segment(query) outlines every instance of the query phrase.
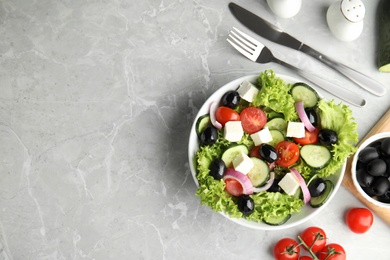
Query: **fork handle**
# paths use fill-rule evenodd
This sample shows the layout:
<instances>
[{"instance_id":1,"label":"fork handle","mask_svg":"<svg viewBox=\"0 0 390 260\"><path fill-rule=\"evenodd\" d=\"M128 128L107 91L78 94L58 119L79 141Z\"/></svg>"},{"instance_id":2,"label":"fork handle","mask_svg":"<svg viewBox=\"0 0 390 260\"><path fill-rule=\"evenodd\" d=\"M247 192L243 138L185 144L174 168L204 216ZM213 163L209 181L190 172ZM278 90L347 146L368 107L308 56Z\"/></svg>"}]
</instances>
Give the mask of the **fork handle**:
<instances>
[{"instance_id":1,"label":"fork handle","mask_svg":"<svg viewBox=\"0 0 390 260\"><path fill-rule=\"evenodd\" d=\"M382 84L367 76L347 66L336 61L325 55L324 55L310 47L304 44L300 48L301 51L311 56L324 63L330 67L338 71L359 86L375 95L379 96L383 96L386 92L386 88Z\"/></svg>"},{"instance_id":2,"label":"fork handle","mask_svg":"<svg viewBox=\"0 0 390 260\"><path fill-rule=\"evenodd\" d=\"M318 76L298 68L285 62L275 58L274 61L290 69L296 71L300 75L306 79L320 88L337 97L349 103L358 107L363 107L366 103L365 99L359 95L351 91L341 87L322 78Z\"/></svg>"}]
</instances>

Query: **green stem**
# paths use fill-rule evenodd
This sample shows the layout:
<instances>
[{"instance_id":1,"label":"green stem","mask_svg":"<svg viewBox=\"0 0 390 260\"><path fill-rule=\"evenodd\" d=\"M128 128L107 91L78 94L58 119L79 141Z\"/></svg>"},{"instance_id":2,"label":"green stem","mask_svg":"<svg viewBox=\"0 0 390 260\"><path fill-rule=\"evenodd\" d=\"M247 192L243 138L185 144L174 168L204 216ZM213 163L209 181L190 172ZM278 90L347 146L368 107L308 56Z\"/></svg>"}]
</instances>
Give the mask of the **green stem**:
<instances>
[{"instance_id":1,"label":"green stem","mask_svg":"<svg viewBox=\"0 0 390 260\"><path fill-rule=\"evenodd\" d=\"M308 251L313 258L313 260L319 260L317 256L315 254L311 249L312 248L308 246L299 235L298 237L299 242L300 240L300 244L304 246Z\"/></svg>"}]
</instances>

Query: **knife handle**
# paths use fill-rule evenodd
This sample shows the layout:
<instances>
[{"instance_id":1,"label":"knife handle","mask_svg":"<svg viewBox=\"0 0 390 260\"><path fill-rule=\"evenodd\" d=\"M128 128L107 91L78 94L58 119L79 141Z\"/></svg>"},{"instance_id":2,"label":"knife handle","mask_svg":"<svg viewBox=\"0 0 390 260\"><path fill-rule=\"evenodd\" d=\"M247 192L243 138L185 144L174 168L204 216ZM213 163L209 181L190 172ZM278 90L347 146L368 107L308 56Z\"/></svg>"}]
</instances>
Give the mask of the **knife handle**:
<instances>
[{"instance_id":1,"label":"knife handle","mask_svg":"<svg viewBox=\"0 0 390 260\"><path fill-rule=\"evenodd\" d=\"M300 75L309 81L322 89L339 98L349 103L358 107L363 107L366 103L365 99L359 95L353 92L339 86L331 82L311 73L305 71L285 62L278 59L274 58L274 61L286 67L295 71Z\"/></svg>"},{"instance_id":2,"label":"knife handle","mask_svg":"<svg viewBox=\"0 0 390 260\"><path fill-rule=\"evenodd\" d=\"M364 89L370 92L375 95L379 96L383 96L386 92L386 88L382 84L367 76L345 65L340 63L321 53L304 44L303 44L300 49L303 52L321 61L330 67L336 70Z\"/></svg>"}]
</instances>

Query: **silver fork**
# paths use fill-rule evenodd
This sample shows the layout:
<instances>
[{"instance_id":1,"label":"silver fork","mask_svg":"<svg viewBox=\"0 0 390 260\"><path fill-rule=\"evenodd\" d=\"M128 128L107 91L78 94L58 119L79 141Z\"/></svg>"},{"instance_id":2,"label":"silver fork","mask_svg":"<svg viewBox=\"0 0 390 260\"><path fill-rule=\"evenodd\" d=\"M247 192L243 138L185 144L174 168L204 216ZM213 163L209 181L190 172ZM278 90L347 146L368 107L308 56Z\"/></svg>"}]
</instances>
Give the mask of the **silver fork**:
<instances>
[{"instance_id":1,"label":"silver fork","mask_svg":"<svg viewBox=\"0 0 390 260\"><path fill-rule=\"evenodd\" d=\"M227 40L230 44L242 54L249 59L255 62L265 64L263 63L273 62L277 63L297 72L300 75L309 81L322 89L339 98L351 104L359 107L363 107L366 103L365 99L361 97L357 94L351 91L341 87L313 74L307 72L281 60L275 57L269 49L264 45L250 36L234 27L231 31Z\"/></svg>"}]
</instances>

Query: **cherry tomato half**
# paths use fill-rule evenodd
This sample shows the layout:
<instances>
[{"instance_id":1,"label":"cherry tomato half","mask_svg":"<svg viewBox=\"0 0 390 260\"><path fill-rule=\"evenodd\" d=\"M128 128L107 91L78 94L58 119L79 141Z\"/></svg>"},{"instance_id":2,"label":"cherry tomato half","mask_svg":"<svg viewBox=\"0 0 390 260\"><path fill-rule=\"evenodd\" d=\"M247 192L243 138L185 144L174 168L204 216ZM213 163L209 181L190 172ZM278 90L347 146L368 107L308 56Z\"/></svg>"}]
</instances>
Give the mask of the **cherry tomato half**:
<instances>
[{"instance_id":1,"label":"cherry tomato half","mask_svg":"<svg viewBox=\"0 0 390 260\"><path fill-rule=\"evenodd\" d=\"M267 121L267 117L265 113L262 109L255 107L248 107L241 111L240 116L243 129L245 133L251 134L255 133L261 130L265 125Z\"/></svg>"},{"instance_id":2,"label":"cherry tomato half","mask_svg":"<svg viewBox=\"0 0 390 260\"><path fill-rule=\"evenodd\" d=\"M323 229L313 226L307 228L302 232L300 236L303 242L310 248L311 248L312 252L316 253L320 251L326 244L326 235ZM305 246L304 249L306 249Z\"/></svg>"},{"instance_id":3,"label":"cherry tomato half","mask_svg":"<svg viewBox=\"0 0 390 260\"><path fill-rule=\"evenodd\" d=\"M225 181L225 188L228 193L234 196L238 196L243 195L243 188L240 182L235 179L229 178L227 178L223 181Z\"/></svg>"},{"instance_id":4,"label":"cherry tomato half","mask_svg":"<svg viewBox=\"0 0 390 260\"><path fill-rule=\"evenodd\" d=\"M300 155L299 150L299 148L297 144L287 141L283 141L279 143L278 143L275 148L278 154L278 159L276 160L276 164L281 166L284 167L288 167L294 164L298 160Z\"/></svg>"},{"instance_id":5,"label":"cherry tomato half","mask_svg":"<svg viewBox=\"0 0 390 260\"><path fill-rule=\"evenodd\" d=\"M371 211L366 208L353 208L349 210L348 210L346 214L346 222L351 231L355 233L361 234L367 232L371 227L373 223L374 217Z\"/></svg>"},{"instance_id":6,"label":"cherry tomato half","mask_svg":"<svg viewBox=\"0 0 390 260\"><path fill-rule=\"evenodd\" d=\"M276 243L273 249L273 253L276 260L297 260L299 257L300 252L300 248L298 244L294 239L288 238L283 238Z\"/></svg>"},{"instance_id":7,"label":"cherry tomato half","mask_svg":"<svg viewBox=\"0 0 390 260\"><path fill-rule=\"evenodd\" d=\"M323 249L322 248L318 254L318 256L319 260L346 260L346 253L343 247L338 244L334 243L333 243L326 245Z\"/></svg>"},{"instance_id":8,"label":"cherry tomato half","mask_svg":"<svg viewBox=\"0 0 390 260\"><path fill-rule=\"evenodd\" d=\"M296 143L303 145L309 144L313 144L317 143L318 139L318 135L320 130L318 128L314 128L316 129L312 132L311 132L306 129L305 130L305 137L301 138L293 138Z\"/></svg>"},{"instance_id":9,"label":"cherry tomato half","mask_svg":"<svg viewBox=\"0 0 390 260\"><path fill-rule=\"evenodd\" d=\"M240 119L240 115L234 110L228 107L222 106L221 106L217 108L215 113L216 119L223 127L228 121L239 121Z\"/></svg>"}]
</instances>

